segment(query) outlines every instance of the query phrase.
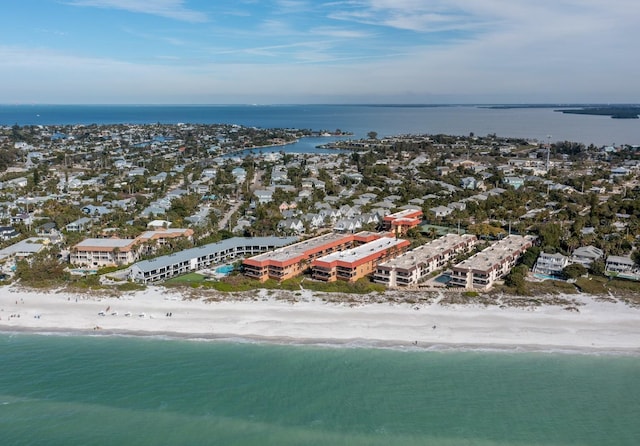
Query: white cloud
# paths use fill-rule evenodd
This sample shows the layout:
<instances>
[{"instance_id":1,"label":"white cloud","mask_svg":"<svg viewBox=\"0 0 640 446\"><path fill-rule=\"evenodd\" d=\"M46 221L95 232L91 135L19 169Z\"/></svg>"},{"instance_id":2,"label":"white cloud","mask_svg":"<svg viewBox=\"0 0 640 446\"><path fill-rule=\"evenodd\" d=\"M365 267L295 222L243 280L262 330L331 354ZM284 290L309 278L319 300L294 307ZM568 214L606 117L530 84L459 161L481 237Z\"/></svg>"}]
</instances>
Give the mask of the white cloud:
<instances>
[{"instance_id":1,"label":"white cloud","mask_svg":"<svg viewBox=\"0 0 640 446\"><path fill-rule=\"evenodd\" d=\"M131 12L149 14L182 21L191 22L206 22L208 19L204 13L186 8L183 0L71 0L66 3L75 6L93 7L125 10Z\"/></svg>"}]
</instances>

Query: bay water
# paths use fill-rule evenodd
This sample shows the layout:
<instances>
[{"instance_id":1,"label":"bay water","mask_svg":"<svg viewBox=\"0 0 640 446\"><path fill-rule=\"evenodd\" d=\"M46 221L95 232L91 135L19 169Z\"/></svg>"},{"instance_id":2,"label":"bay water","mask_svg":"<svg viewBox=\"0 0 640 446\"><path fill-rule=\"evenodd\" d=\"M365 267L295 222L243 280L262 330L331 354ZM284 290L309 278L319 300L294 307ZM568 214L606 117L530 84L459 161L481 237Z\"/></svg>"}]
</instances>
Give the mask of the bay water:
<instances>
[{"instance_id":1,"label":"bay water","mask_svg":"<svg viewBox=\"0 0 640 446\"><path fill-rule=\"evenodd\" d=\"M51 336L7 333L0 335L0 443L6 445L442 445L637 445L640 438L640 400L640 357L518 352L394 350L319 346L274 345L233 342L98 336Z\"/></svg>"},{"instance_id":2,"label":"bay water","mask_svg":"<svg viewBox=\"0 0 640 446\"><path fill-rule=\"evenodd\" d=\"M554 107L516 108L490 108L472 105L415 106L363 105L42 105L29 105L0 105L0 126L23 125L127 124L178 123L233 124L263 128L292 128L334 131L338 129L353 133L353 138L362 138L374 130L380 137L401 134L442 134L466 136L472 133L482 136L494 133L498 136L533 139L543 142L570 141L597 145L625 144L640 145L640 119L613 119L609 117L560 113Z\"/></svg>"}]
</instances>

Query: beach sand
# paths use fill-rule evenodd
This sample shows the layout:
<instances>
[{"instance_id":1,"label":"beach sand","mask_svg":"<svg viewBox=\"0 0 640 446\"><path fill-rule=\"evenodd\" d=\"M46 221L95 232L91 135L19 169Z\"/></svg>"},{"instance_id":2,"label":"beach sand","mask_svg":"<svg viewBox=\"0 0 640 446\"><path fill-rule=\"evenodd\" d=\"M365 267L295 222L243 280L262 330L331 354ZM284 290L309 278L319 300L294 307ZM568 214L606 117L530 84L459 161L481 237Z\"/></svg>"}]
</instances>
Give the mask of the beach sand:
<instances>
[{"instance_id":1,"label":"beach sand","mask_svg":"<svg viewBox=\"0 0 640 446\"><path fill-rule=\"evenodd\" d=\"M521 350L526 351L577 351L611 353L640 354L640 309L618 302L581 295L571 295L579 310L570 310L561 305L545 305L534 307L487 306L462 304L444 305L435 301L425 304L374 303L355 305L328 303L309 292L297 293L297 302L275 298L264 289L240 300L234 300L233 295L225 295L224 301L208 302L203 298L185 300L179 291L152 286L142 291L123 293L117 297L51 291L47 292L25 290L15 286L0 287L0 332L66 333L115 335L162 336L198 339L226 339L284 343L350 345L372 347L443 349L452 348Z\"/></svg>"}]
</instances>

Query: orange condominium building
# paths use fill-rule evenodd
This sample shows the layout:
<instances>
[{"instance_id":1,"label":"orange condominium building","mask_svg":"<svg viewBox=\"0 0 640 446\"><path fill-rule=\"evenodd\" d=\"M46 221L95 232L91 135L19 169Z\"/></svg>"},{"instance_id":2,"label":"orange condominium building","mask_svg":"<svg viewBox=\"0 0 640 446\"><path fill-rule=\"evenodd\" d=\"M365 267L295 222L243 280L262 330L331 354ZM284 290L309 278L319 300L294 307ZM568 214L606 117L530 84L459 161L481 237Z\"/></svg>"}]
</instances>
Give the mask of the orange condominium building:
<instances>
[{"instance_id":1,"label":"orange condominium building","mask_svg":"<svg viewBox=\"0 0 640 446\"><path fill-rule=\"evenodd\" d=\"M295 277L308 269L314 260L328 254L349 249L382 237L385 234L364 231L354 234L329 233L249 258L243 261L243 275L253 278L263 282L270 278L281 281Z\"/></svg>"},{"instance_id":2,"label":"orange condominium building","mask_svg":"<svg viewBox=\"0 0 640 446\"><path fill-rule=\"evenodd\" d=\"M386 236L360 246L341 252L337 252L318 258L312 262L312 278L329 282L340 280L354 282L374 272L378 264L400 255L407 250L410 245L408 240L394 238Z\"/></svg>"},{"instance_id":3,"label":"orange condominium building","mask_svg":"<svg viewBox=\"0 0 640 446\"><path fill-rule=\"evenodd\" d=\"M393 234L401 235L406 233L408 229L418 226L422 222L423 212L419 209L407 209L384 216L383 221L384 229L392 231Z\"/></svg>"}]
</instances>

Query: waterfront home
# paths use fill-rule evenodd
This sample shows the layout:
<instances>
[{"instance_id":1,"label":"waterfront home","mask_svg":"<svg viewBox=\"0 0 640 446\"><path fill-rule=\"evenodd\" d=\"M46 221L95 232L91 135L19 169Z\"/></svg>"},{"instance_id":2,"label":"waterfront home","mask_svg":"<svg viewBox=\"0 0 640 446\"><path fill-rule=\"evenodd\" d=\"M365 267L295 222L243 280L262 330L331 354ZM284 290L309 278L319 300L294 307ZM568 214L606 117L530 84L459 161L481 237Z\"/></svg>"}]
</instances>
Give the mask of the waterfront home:
<instances>
[{"instance_id":1,"label":"waterfront home","mask_svg":"<svg viewBox=\"0 0 640 446\"><path fill-rule=\"evenodd\" d=\"M588 246L580 247L574 250L571 257L571 263L580 264L586 268L589 268L593 262L599 260L603 258L604 252L600 249L590 245Z\"/></svg>"},{"instance_id":2,"label":"waterfront home","mask_svg":"<svg viewBox=\"0 0 640 446\"><path fill-rule=\"evenodd\" d=\"M0 261L5 261L13 259L20 260L39 252L49 244L49 240L47 238L39 237L31 237L20 241L0 250Z\"/></svg>"},{"instance_id":3,"label":"waterfront home","mask_svg":"<svg viewBox=\"0 0 640 446\"><path fill-rule=\"evenodd\" d=\"M623 256L614 256L612 255L607 257L606 261L605 272L608 276L619 277L634 280L640 280L640 269L636 263L629 257Z\"/></svg>"},{"instance_id":4,"label":"waterfront home","mask_svg":"<svg viewBox=\"0 0 640 446\"><path fill-rule=\"evenodd\" d=\"M559 253L552 254L543 252L540 252L533 269L533 273L538 275L549 276L556 278L561 278L563 274L563 270L569 263L569 258Z\"/></svg>"}]
</instances>

